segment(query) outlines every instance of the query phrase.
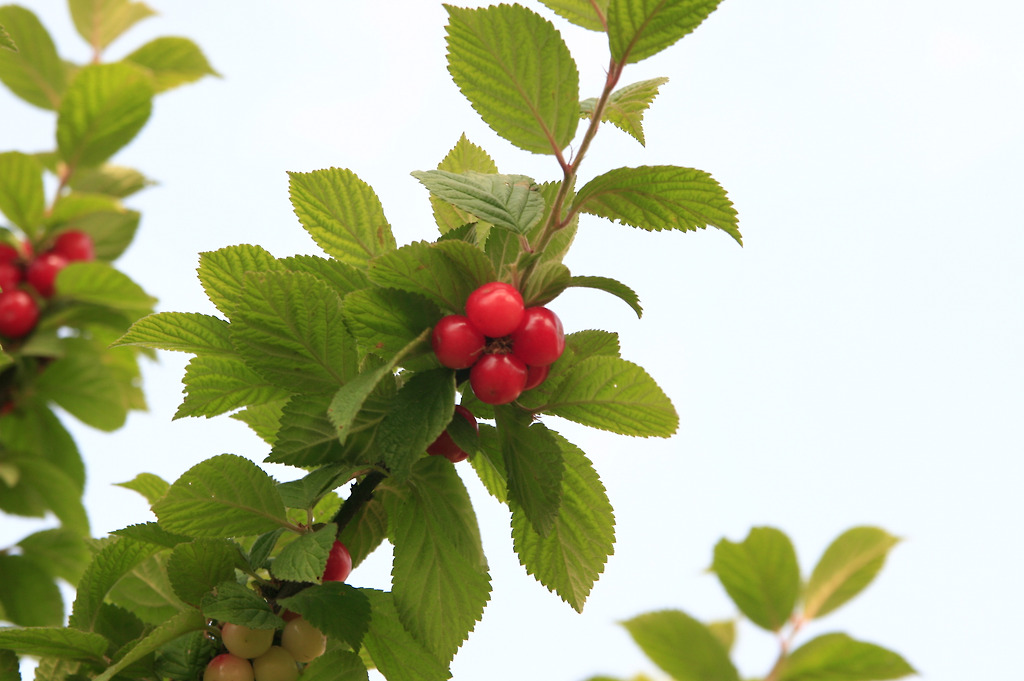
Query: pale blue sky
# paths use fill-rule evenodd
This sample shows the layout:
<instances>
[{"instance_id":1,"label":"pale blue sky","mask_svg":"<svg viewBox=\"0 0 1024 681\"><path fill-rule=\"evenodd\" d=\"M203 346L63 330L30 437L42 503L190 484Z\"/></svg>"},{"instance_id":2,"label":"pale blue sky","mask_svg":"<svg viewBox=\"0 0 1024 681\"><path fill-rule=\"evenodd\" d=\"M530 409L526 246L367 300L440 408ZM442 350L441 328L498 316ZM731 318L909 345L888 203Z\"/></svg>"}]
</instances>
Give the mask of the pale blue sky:
<instances>
[{"instance_id":1,"label":"pale blue sky","mask_svg":"<svg viewBox=\"0 0 1024 681\"><path fill-rule=\"evenodd\" d=\"M742 539L751 525L776 525L793 536L806 571L833 537L853 524L878 524L905 538L869 591L807 633L841 630L902 652L930 681L1008 678L1018 666L1024 589L1021 584L1022 465L1024 222L1018 206L1024 172L1024 5L1009 0L820 2L725 0L704 26L669 50L625 71L623 83L658 76L671 78L646 118L648 150L610 126L599 136L582 171L587 178L615 166L669 163L706 169L724 185L739 210L744 249L720 232L648 234L586 218L568 263L575 273L616 277L636 289L647 312L639 322L624 304L594 291L570 291L553 304L568 330L602 328L620 331L624 356L645 366L676 403L683 425L670 441L633 439L550 422L592 456L616 508L618 546L581 617L527 576L512 554L506 514L485 496L468 467L462 470L474 496L492 570L493 600L453 665L454 679L582 681L598 671L621 676L652 668L616 622L652 609L681 608L706 620L735 614L714 578L703 573L718 538ZM317 251L289 210L286 173L335 166L350 168L377 190L400 243L434 236L425 190L407 173L434 167L463 132L492 153L501 169L549 180L557 175L553 160L517 151L484 126L448 78L444 57L444 10L432 1L187 3L152 0L162 16L146 21L110 50L113 58L160 34L195 38L224 76L162 96L142 136L115 160L136 166L161 183L128 202L144 214L138 241L119 264L170 310L213 312L194 275L198 252L242 242L262 244L277 255ZM267 447L230 419L172 421L186 356L166 353L145 374L151 410L112 436L74 427L90 468L87 502L97 534L150 518L141 497L109 485L148 470L171 480L199 460L227 451L261 459ZM53 115L25 106L0 91L0 149L38 150L53 145ZM580 63L584 97L597 94L606 60L599 35L556 22ZM88 52L72 31L63 0L28 2L54 34L62 55L81 60ZM738 641L743 674L763 675L775 654L769 638L745 626ZM352 573L352 584L387 587L389 561L382 553ZM37 526L3 520L0 546Z\"/></svg>"}]
</instances>

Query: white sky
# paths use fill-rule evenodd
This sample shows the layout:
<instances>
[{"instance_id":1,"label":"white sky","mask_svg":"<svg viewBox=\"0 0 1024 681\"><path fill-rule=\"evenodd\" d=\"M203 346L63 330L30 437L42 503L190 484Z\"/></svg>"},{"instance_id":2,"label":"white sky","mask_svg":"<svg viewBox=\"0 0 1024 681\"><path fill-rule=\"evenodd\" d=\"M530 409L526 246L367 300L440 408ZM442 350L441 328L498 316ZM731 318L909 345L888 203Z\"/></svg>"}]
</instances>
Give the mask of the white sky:
<instances>
[{"instance_id":1,"label":"white sky","mask_svg":"<svg viewBox=\"0 0 1024 681\"><path fill-rule=\"evenodd\" d=\"M720 232L648 234L586 218L568 263L575 273L614 276L637 290L647 312L639 322L625 305L596 291L572 291L553 304L568 329L602 328L620 331L624 356L644 365L675 402L683 421L671 440L641 440L551 422L592 456L616 508L618 547L581 616L527 576L512 554L506 514L486 497L468 467L462 469L477 504L495 590L483 618L452 666L455 679L580 681L598 672L622 676L653 669L616 622L653 609L680 608L706 620L735 614L714 577L702 573L720 536L740 541L753 524L779 526L793 537L806 573L833 536L856 524L876 524L906 538L869 591L807 633L841 630L900 651L930 681L1007 678L1018 664L1024 591L1020 577L1024 470L1021 432L1024 222L1018 206L1024 171L1024 5L1012 1L878 0L851 2L725 0L704 26L669 50L627 70L622 83L663 75L671 79L646 117L647 150L610 126L599 136L582 171L587 178L616 166L669 163L706 169L725 186L739 210L744 249ZM425 0L207 3L152 0L162 16L146 21L110 49L113 59L160 34L195 38L224 77L163 95L141 137L114 160L142 169L161 184L128 201L144 214L138 241L119 263L169 310L212 312L194 275L198 252L242 242L261 244L279 256L317 250L290 212L285 171L348 167L377 189L400 244L434 236L426 193L408 171L433 168L463 132L492 153L502 170L553 179L554 161L515 150L485 127L449 80L444 59L444 9ZM151 409L113 436L74 426L89 466L88 506L96 534L151 518L141 497L111 485L147 470L171 479L204 458L227 451L261 460L267 447L233 419L169 421L179 400L185 355L166 353L145 374ZM0 150L52 148L54 117L16 100L0 91ZM583 96L596 96L607 60L598 35L557 22L581 66ZM31 1L66 58L87 58L61 0ZM746 626L739 636L741 671L748 676L765 674L775 653L770 638ZM352 573L355 585L388 586L389 560L382 553ZM41 526L3 518L0 546Z\"/></svg>"}]
</instances>

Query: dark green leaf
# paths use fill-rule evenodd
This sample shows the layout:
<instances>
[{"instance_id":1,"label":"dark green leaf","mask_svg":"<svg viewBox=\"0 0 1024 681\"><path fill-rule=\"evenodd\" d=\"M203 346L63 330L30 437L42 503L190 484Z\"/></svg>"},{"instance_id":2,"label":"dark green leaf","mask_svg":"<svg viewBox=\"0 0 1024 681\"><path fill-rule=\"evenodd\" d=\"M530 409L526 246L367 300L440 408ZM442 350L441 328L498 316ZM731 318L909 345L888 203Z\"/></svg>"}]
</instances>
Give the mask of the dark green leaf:
<instances>
[{"instance_id":1,"label":"dark green leaf","mask_svg":"<svg viewBox=\"0 0 1024 681\"><path fill-rule=\"evenodd\" d=\"M197 631L178 638L164 645L155 655L154 665L161 678L180 679L201 679L204 670L209 661L218 653L217 645L204 631Z\"/></svg>"},{"instance_id":2,"label":"dark green leaf","mask_svg":"<svg viewBox=\"0 0 1024 681\"><path fill-rule=\"evenodd\" d=\"M468 460L489 493L502 503L508 503L508 483L501 443L496 429L488 424L478 424L479 430L478 446L476 451L471 454Z\"/></svg>"},{"instance_id":3,"label":"dark green leaf","mask_svg":"<svg viewBox=\"0 0 1024 681\"><path fill-rule=\"evenodd\" d=\"M855 640L843 633L833 633L820 636L794 650L784 664L778 681L877 681L900 678L917 673L899 654L876 645Z\"/></svg>"},{"instance_id":4,"label":"dark green leaf","mask_svg":"<svg viewBox=\"0 0 1024 681\"><path fill-rule=\"evenodd\" d=\"M284 622L279 616L273 613L268 602L252 590L234 581L227 581L215 587L213 591L205 595L202 600L202 612L205 617L257 629L274 629L281 628Z\"/></svg>"},{"instance_id":5,"label":"dark green leaf","mask_svg":"<svg viewBox=\"0 0 1024 681\"><path fill-rule=\"evenodd\" d=\"M609 97L602 119L611 123L636 139L642 145L646 145L642 124L644 114L657 95L659 87L669 81L667 78L661 77L631 84L617 90ZM581 116L591 118L597 103L596 97L581 102Z\"/></svg>"},{"instance_id":6,"label":"dark green leaf","mask_svg":"<svg viewBox=\"0 0 1024 681\"><path fill-rule=\"evenodd\" d=\"M100 635L69 628L45 627L33 628L8 628L0 629L0 648L25 655L53 657L65 659L93 661L102 661L108 645L107 640Z\"/></svg>"},{"instance_id":7,"label":"dark green leaf","mask_svg":"<svg viewBox=\"0 0 1024 681\"><path fill-rule=\"evenodd\" d=\"M400 351L403 356L429 350L425 332L433 326L442 314L433 303L418 294L400 290L372 287L346 295L343 304L343 314L349 330L359 344L362 356L368 353L384 359L398 358Z\"/></svg>"},{"instance_id":8,"label":"dark green leaf","mask_svg":"<svg viewBox=\"0 0 1024 681\"><path fill-rule=\"evenodd\" d=\"M666 610L644 614L622 623L635 641L649 658L676 681L739 681L739 675L729 658L727 651L706 626L681 611Z\"/></svg>"},{"instance_id":9,"label":"dark green leaf","mask_svg":"<svg viewBox=\"0 0 1024 681\"><path fill-rule=\"evenodd\" d=\"M234 578L236 569L244 569L247 565L238 545L225 539L200 538L175 546L166 563L167 574L175 593L181 600L197 607L203 596L219 584Z\"/></svg>"},{"instance_id":10,"label":"dark green leaf","mask_svg":"<svg viewBox=\"0 0 1024 681\"><path fill-rule=\"evenodd\" d=\"M43 187L42 168L35 158L19 152L0 153L0 210L13 223L29 234L33 233L42 219L45 207L45 199Z\"/></svg>"},{"instance_id":11,"label":"dark green leaf","mask_svg":"<svg viewBox=\"0 0 1024 681\"><path fill-rule=\"evenodd\" d=\"M610 49L614 60L623 63L636 63L667 48L691 32L715 10L721 0L613 0L609 3L607 18Z\"/></svg>"},{"instance_id":12,"label":"dark green leaf","mask_svg":"<svg viewBox=\"0 0 1024 681\"><path fill-rule=\"evenodd\" d=\"M591 288L607 292L626 302L641 319L643 310L636 293L629 287L614 279L595 276L573 276L570 281L569 286Z\"/></svg>"},{"instance_id":13,"label":"dark green leaf","mask_svg":"<svg viewBox=\"0 0 1024 681\"><path fill-rule=\"evenodd\" d=\"M465 261L457 260L450 255L451 246L441 247L429 242L420 241L411 243L392 253L377 258L371 263L370 277L373 282L381 286L417 293L430 299L446 310L462 313L467 296L477 287L485 282L478 279L480 267ZM466 258L470 257L467 249L474 250L472 246L463 243Z\"/></svg>"},{"instance_id":14,"label":"dark green leaf","mask_svg":"<svg viewBox=\"0 0 1024 681\"><path fill-rule=\"evenodd\" d=\"M275 577L282 580L320 583L325 569L329 552L334 542L337 531L336 525L329 523L313 532L303 534L284 546L273 562L272 571Z\"/></svg>"},{"instance_id":15,"label":"dark green leaf","mask_svg":"<svg viewBox=\"0 0 1024 681\"><path fill-rule=\"evenodd\" d=\"M139 21L156 14L153 10L144 3L131 0L69 0L69 8L77 31L96 51L100 51Z\"/></svg>"},{"instance_id":16,"label":"dark green leaf","mask_svg":"<svg viewBox=\"0 0 1024 681\"><path fill-rule=\"evenodd\" d=\"M284 530L284 528L278 528L274 530L259 536L253 543L250 549L248 560L252 569L258 570L267 567L267 562Z\"/></svg>"},{"instance_id":17,"label":"dark green leaf","mask_svg":"<svg viewBox=\"0 0 1024 681\"><path fill-rule=\"evenodd\" d=\"M156 521L131 525L121 529L113 531L112 535L129 538L136 541L152 544L159 548L173 548L179 544L191 541L191 538L184 535L176 534L165 531Z\"/></svg>"},{"instance_id":18,"label":"dark green leaf","mask_svg":"<svg viewBox=\"0 0 1024 681\"><path fill-rule=\"evenodd\" d=\"M368 675L366 667L357 654L343 650L330 650L306 665L302 673L302 681L368 681Z\"/></svg>"},{"instance_id":19,"label":"dark green leaf","mask_svg":"<svg viewBox=\"0 0 1024 681\"><path fill-rule=\"evenodd\" d=\"M900 540L880 528L863 526L850 529L839 536L826 550L812 572L804 593L804 618L809 619L825 616L854 597L870 584L883 566L888 553Z\"/></svg>"},{"instance_id":20,"label":"dark green leaf","mask_svg":"<svg viewBox=\"0 0 1024 681\"><path fill-rule=\"evenodd\" d=\"M472 171L457 173L441 170L411 172L429 191L431 195L453 205L478 219L523 235L542 218L545 206L543 196L538 192L532 179L522 175L485 174Z\"/></svg>"},{"instance_id":21,"label":"dark green leaf","mask_svg":"<svg viewBox=\"0 0 1024 681\"><path fill-rule=\"evenodd\" d=\"M101 674L95 677L95 681L108 681L124 669L133 663L156 651L164 645L190 632L203 629L206 625L205 619L197 610L189 609L176 614L136 641L127 650L119 652L119 659Z\"/></svg>"},{"instance_id":22,"label":"dark green leaf","mask_svg":"<svg viewBox=\"0 0 1024 681\"><path fill-rule=\"evenodd\" d=\"M304 589L293 597L281 599L281 605L294 612L298 613L331 639L343 641L354 649L358 649L368 628L371 614L370 605L365 593L346 584L338 582L327 582Z\"/></svg>"},{"instance_id":23,"label":"dark green leaf","mask_svg":"<svg viewBox=\"0 0 1024 681\"><path fill-rule=\"evenodd\" d=\"M17 625L29 627L38 627L59 625L63 622L64 610L62 596L52 576L43 571L36 562L23 556L0 554L0 582L3 586L0 590L0 611L4 619Z\"/></svg>"},{"instance_id":24,"label":"dark green leaf","mask_svg":"<svg viewBox=\"0 0 1024 681\"><path fill-rule=\"evenodd\" d=\"M801 578L795 550L789 538L781 531L768 527L754 527L742 542L731 542L724 538L716 545L711 569L715 572L726 591L742 613L755 624L770 631L779 631L789 620L801 588Z\"/></svg>"},{"instance_id":25,"label":"dark green leaf","mask_svg":"<svg viewBox=\"0 0 1024 681\"><path fill-rule=\"evenodd\" d=\"M426 448L444 431L451 419L454 410L455 396L454 372L446 369L438 369L418 373L412 376L399 391L389 412L385 416L378 428L377 443L382 457L395 479L400 480L407 476L414 462L425 454Z\"/></svg>"},{"instance_id":26,"label":"dark green leaf","mask_svg":"<svg viewBox=\"0 0 1024 681\"><path fill-rule=\"evenodd\" d=\"M54 110L59 106L66 87L66 70L50 36L35 14L25 8L15 5L0 6L0 23L18 47L18 51L0 50L0 80L18 97L40 108Z\"/></svg>"},{"instance_id":27,"label":"dark green leaf","mask_svg":"<svg viewBox=\"0 0 1024 681\"><path fill-rule=\"evenodd\" d=\"M156 92L162 92L180 85L196 81L207 75L220 76L212 67L198 46L190 39L179 37L161 37L147 43L125 57L124 61L132 63L146 69L152 74Z\"/></svg>"},{"instance_id":28,"label":"dark green leaf","mask_svg":"<svg viewBox=\"0 0 1024 681\"><path fill-rule=\"evenodd\" d=\"M363 643L376 666L388 681L447 681L451 676L446 664L441 661L402 626L391 593L367 589L362 589L371 604L371 622Z\"/></svg>"},{"instance_id":29,"label":"dark green leaf","mask_svg":"<svg viewBox=\"0 0 1024 681\"><path fill-rule=\"evenodd\" d=\"M386 537L388 528L387 514L383 502L376 497L361 507L356 514L343 529L338 538L346 545L353 559L353 566L356 567L381 544Z\"/></svg>"},{"instance_id":30,"label":"dark green leaf","mask_svg":"<svg viewBox=\"0 0 1024 681\"><path fill-rule=\"evenodd\" d=\"M541 423L533 423L530 414L511 407L497 407L495 413L508 482L509 501L517 507L540 537L548 537L555 526L562 499L562 482L565 470L564 453L554 434Z\"/></svg>"}]
</instances>

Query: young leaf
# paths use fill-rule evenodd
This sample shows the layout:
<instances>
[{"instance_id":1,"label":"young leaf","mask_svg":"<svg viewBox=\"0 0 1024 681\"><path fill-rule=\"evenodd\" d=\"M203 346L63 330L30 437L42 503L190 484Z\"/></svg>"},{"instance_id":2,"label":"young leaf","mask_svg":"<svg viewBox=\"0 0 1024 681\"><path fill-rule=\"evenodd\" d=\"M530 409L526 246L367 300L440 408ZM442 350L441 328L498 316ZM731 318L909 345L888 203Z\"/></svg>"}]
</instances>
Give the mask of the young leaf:
<instances>
[{"instance_id":1,"label":"young leaf","mask_svg":"<svg viewBox=\"0 0 1024 681\"><path fill-rule=\"evenodd\" d=\"M744 541L735 543L722 538L716 545L711 569L716 573L726 591L741 611L755 624L770 631L779 631L787 622L794 608L801 586L801 579L795 549L787 536L775 528L757 527L751 529Z\"/></svg>"},{"instance_id":2,"label":"young leaf","mask_svg":"<svg viewBox=\"0 0 1024 681\"><path fill-rule=\"evenodd\" d=\"M559 442L553 433L540 423L531 424L531 416L520 410L507 407L495 408L495 414L508 482L508 495L540 537L547 537L554 527L562 499L562 482L565 469L564 454Z\"/></svg>"},{"instance_id":3,"label":"young leaf","mask_svg":"<svg viewBox=\"0 0 1024 681\"><path fill-rule=\"evenodd\" d=\"M198 606L203 596L219 584L234 578L236 569L244 569L248 567L238 545L226 539L201 538L176 545L165 563L171 586L179 599L194 606Z\"/></svg>"},{"instance_id":4,"label":"young leaf","mask_svg":"<svg viewBox=\"0 0 1024 681\"><path fill-rule=\"evenodd\" d=\"M327 561L329 552L334 542L337 531L336 525L329 523L313 532L304 534L285 545L273 562L272 571L275 577L282 580L320 583Z\"/></svg>"},{"instance_id":5,"label":"young leaf","mask_svg":"<svg viewBox=\"0 0 1024 681\"><path fill-rule=\"evenodd\" d=\"M186 352L201 355L223 355L232 356L236 354L230 340L228 322L214 316L196 313L168 312L159 312L142 318L133 324L124 335L115 342L115 346L138 346L165 350Z\"/></svg>"},{"instance_id":6,"label":"young leaf","mask_svg":"<svg viewBox=\"0 0 1024 681\"><path fill-rule=\"evenodd\" d=\"M605 32L605 18L608 10L609 0L541 0L541 2L560 16L575 24L584 28L600 32Z\"/></svg>"},{"instance_id":7,"label":"young leaf","mask_svg":"<svg viewBox=\"0 0 1024 681\"><path fill-rule=\"evenodd\" d=\"M332 257L358 267L364 267L372 257L393 250L397 245L377 195L369 186L349 170L331 168L307 173L289 172L290 197L295 212L301 223L317 244Z\"/></svg>"},{"instance_id":8,"label":"young leaf","mask_svg":"<svg viewBox=\"0 0 1024 681\"><path fill-rule=\"evenodd\" d=\"M375 287L371 287L346 295L343 302L343 315L348 328L360 347L361 355L372 354L383 359L395 359L400 354L416 354L416 350L429 351L425 332L433 326L442 315L437 307L421 295L407 291Z\"/></svg>"},{"instance_id":9,"label":"young leaf","mask_svg":"<svg viewBox=\"0 0 1024 681\"><path fill-rule=\"evenodd\" d=\"M0 23L17 46L17 51L0 50L0 80L17 96L35 106L50 110L57 110L66 87L66 75L65 66L58 54L50 35L34 13L15 4L0 7Z\"/></svg>"},{"instance_id":10,"label":"young leaf","mask_svg":"<svg viewBox=\"0 0 1024 681\"><path fill-rule=\"evenodd\" d=\"M82 68L70 83L61 103L57 123L57 139L60 158L72 168L99 165L132 140L145 124L151 113L153 89L146 74L137 67L124 63L91 64Z\"/></svg>"},{"instance_id":11,"label":"young leaf","mask_svg":"<svg viewBox=\"0 0 1024 681\"><path fill-rule=\"evenodd\" d=\"M101 674L95 677L95 681L108 681L116 676L121 670L153 653L164 645L190 632L203 629L206 625L206 621L199 611L192 609L188 609L180 612L163 622L132 644L127 650L119 651L119 658Z\"/></svg>"},{"instance_id":12,"label":"young leaf","mask_svg":"<svg viewBox=\"0 0 1024 681\"><path fill-rule=\"evenodd\" d=\"M257 629L276 629L283 626L283 620L271 610L269 603L262 597L249 588L231 580L218 585L203 597L201 611L206 618L219 620Z\"/></svg>"},{"instance_id":13,"label":"young leaf","mask_svg":"<svg viewBox=\"0 0 1024 681\"><path fill-rule=\"evenodd\" d=\"M194 82L205 76L221 76L212 67L198 46L190 39L179 37L161 37L147 43L125 57L123 61L135 64L146 69L152 74L156 92L162 92L184 84Z\"/></svg>"},{"instance_id":14,"label":"young leaf","mask_svg":"<svg viewBox=\"0 0 1024 681\"><path fill-rule=\"evenodd\" d=\"M394 602L402 622L409 631L441 660L450 660L480 618L490 594L490 582L476 519L468 494L452 464L442 457L425 457L417 462L406 484L389 489L384 501L389 520L389 538L394 547L394 560L392 572Z\"/></svg>"},{"instance_id":15,"label":"young leaf","mask_svg":"<svg viewBox=\"0 0 1024 681\"><path fill-rule=\"evenodd\" d=\"M650 231L669 229L688 231L713 226L726 232L742 245L742 238L738 230L736 212L722 187L710 175L699 170L670 166L644 166L636 168L621 168L610 171L591 180L578 192L574 205L577 210Z\"/></svg>"},{"instance_id":16,"label":"young leaf","mask_svg":"<svg viewBox=\"0 0 1024 681\"><path fill-rule=\"evenodd\" d=\"M466 300L471 292L484 282L476 278L483 267L480 263L474 264L470 261L459 261L450 256L451 251L429 242L417 241L406 245L394 252L377 258L371 263L369 273L371 280L380 286L412 292L428 298L446 310L462 312ZM477 250L467 244L468 249ZM474 257L465 252L467 258Z\"/></svg>"},{"instance_id":17,"label":"young leaf","mask_svg":"<svg viewBox=\"0 0 1024 681\"><path fill-rule=\"evenodd\" d=\"M64 607L60 591L50 575L40 569L38 564L24 556L0 554L0 583L5 587L0 590L0 612L4 620L20 626L35 627L60 625L63 621Z\"/></svg>"},{"instance_id":18,"label":"young leaf","mask_svg":"<svg viewBox=\"0 0 1024 681\"><path fill-rule=\"evenodd\" d=\"M625 64L638 62L667 48L691 32L715 10L721 0L613 0L609 5L607 18L610 50L614 61Z\"/></svg>"},{"instance_id":19,"label":"young leaf","mask_svg":"<svg viewBox=\"0 0 1024 681\"><path fill-rule=\"evenodd\" d=\"M104 600L115 584L139 565L160 550L160 546L126 537L114 537L104 543L87 568L77 587L76 597L69 622L69 626L82 631L92 631Z\"/></svg>"},{"instance_id":20,"label":"young leaf","mask_svg":"<svg viewBox=\"0 0 1024 681\"><path fill-rule=\"evenodd\" d=\"M230 317L237 302L242 296L246 272L285 271L285 266L262 247L244 244L222 248L216 251L201 253L198 277L210 301L225 315Z\"/></svg>"},{"instance_id":21,"label":"young leaf","mask_svg":"<svg viewBox=\"0 0 1024 681\"><path fill-rule=\"evenodd\" d=\"M568 286L591 288L604 291L618 297L629 305L641 319L643 310L636 293L629 287L614 279L595 276L573 276Z\"/></svg>"},{"instance_id":22,"label":"young leaf","mask_svg":"<svg viewBox=\"0 0 1024 681\"><path fill-rule=\"evenodd\" d=\"M438 165L436 169L459 174L469 171L485 174L498 174L498 169L494 161L482 148L471 142L463 134L455 145ZM436 222L442 234L447 233L468 223L476 221L474 217L454 205L431 196L430 200ZM476 243L482 244L483 240Z\"/></svg>"},{"instance_id":23,"label":"young leaf","mask_svg":"<svg viewBox=\"0 0 1024 681\"><path fill-rule=\"evenodd\" d=\"M47 627L35 627L31 628L0 628L0 649L8 650L24 655L28 655L95 662L102 662L109 642L101 635L69 628Z\"/></svg>"},{"instance_id":24,"label":"young leaf","mask_svg":"<svg viewBox=\"0 0 1024 681\"><path fill-rule=\"evenodd\" d=\"M120 198L125 198L155 183L138 171L131 168L110 164L105 164L92 168L85 168L77 170L70 180L69 185L75 192L87 194L102 194Z\"/></svg>"},{"instance_id":25,"label":"young leaf","mask_svg":"<svg viewBox=\"0 0 1024 681\"><path fill-rule=\"evenodd\" d=\"M150 296L137 284L126 275L108 264L101 262L72 262L59 271L56 281L56 290L60 298L68 300L99 305L131 313L145 313L150 311L157 300Z\"/></svg>"},{"instance_id":26,"label":"young leaf","mask_svg":"<svg viewBox=\"0 0 1024 681\"><path fill-rule=\"evenodd\" d=\"M783 665L778 681L877 681L900 678L917 673L899 654L876 645L855 640L843 633L832 633L817 637L794 650Z\"/></svg>"},{"instance_id":27,"label":"young leaf","mask_svg":"<svg viewBox=\"0 0 1024 681\"><path fill-rule=\"evenodd\" d=\"M854 527L842 534L828 547L815 567L807 584L804 595L804 618L809 619L821 617L836 609L851 599L871 583L884 564L887 553L900 540L877 527Z\"/></svg>"},{"instance_id":28,"label":"young leaf","mask_svg":"<svg viewBox=\"0 0 1024 681\"><path fill-rule=\"evenodd\" d=\"M190 416L215 416L241 407L271 403L290 397L291 393L275 385L254 372L238 357L216 357L200 356L192 359L188 364L183 381L186 387L187 396L174 415L175 419Z\"/></svg>"},{"instance_id":29,"label":"young leaf","mask_svg":"<svg viewBox=\"0 0 1024 681\"><path fill-rule=\"evenodd\" d=\"M280 599L280 604L289 610L299 614L331 639L345 642L358 651L369 625L371 615L370 604L365 593L346 584L335 582L326 582L302 590L297 595Z\"/></svg>"},{"instance_id":30,"label":"young leaf","mask_svg":"<svg viewBox=\"0 0 1024 681\"><path fill-rule=\"evenodd\" d=\"M445 681L451 677L447 665L415 638L402 626L391 593L368 589L361 589L368 598L371 606L371 619L369 628L364 639L364 644L376 666L388 681Z\"/></svg>"},{"instance_id":31,"label":"young leaf","mask_svg":"<svg viewBox=\"0 0 1024 681\"><path fill-rule=\"evenodd\" d=\"M377 440L380 452L394 479L401 481L408 475L414 462L425 454L425 450L446 428L454 413L455 393L454 372L445 368L415 373L398 392L390 410L384 417L378 428Z\"/></svg>"},{"instance_id":32,"label":"young leaf","mask_svg":"<svg viewBox=\"0 0 1024 681\"><path fill-rule=\"evenodd\" d=\"M535 183L530 177L519 175L483 174L471 171L456 173L443 170L411 172L429 191L431 195L453 205L471 215L490 224L524 234L541 219L544 212L544 199L535 188Z\"/></svg>"},{"instance_id":33,"label":"young leaf","mask_svg":"<svg viewBox=\"0 0 1024 681\"><path fill-rule=\"evenodd\" d=\"M552 433L560 448L565 462L565 472L562 480L561 503L551 531L545 536L540 536L513 502L512 531L515 550L526 570L580 613L587 597L613 550L614 538L614 516L605 489L591 463L580 449L557 434Z\"/></svg>"},{"instance_id":34,"label":"young leaf","mask_svg":"<svg viewBox=\"0 0 1024 681\"><path fill-rule=\"evenodd\" d=\"M131 0L69 0L69 8L77 31L93 48L97 53L139 21L157 14L144 3Z\"/></svg>"},{"instance_id":35,"label":"young leaf","mask_svg":"<svg viewBox=\"0 0 1024 681\"><path fill-rule=\"evenodd\" d=\"M199 463L188 470L172 484L166 495L153 506L153 510L166 530L196 537L246 536L260 534L280 526L288 526L282 501L273 479L249 460L235 455L223 454Z\"/></svg>"},{"instance_id":36,"label":"young leaf","mask_svg":"<svg viewBox=\"0 0 1024 681\"><path fill-rule=\"evenodd\" d=\"M42 168L33 157L19 152L0 153L0 210L9 220L27 233L32 234L42 220L45 207L45 199L43 187Z\"/></svg>"},{"instance_id":37,"label":"young leaf","mask_svg":"<svg viewBox=\"0 0 1024 681\"><path fill-rule=\"evenodd\" d=\"M366 667L358 655L348 651L337 649L330 650L306 665L302 673L302 681L368 681L368 675Z\"/></svg>"},{"instance_id":38,"label":"young leaf","mask_svg":"<svg viewBox=\"0 0 1024 681\"><path fill-rule=\"evenodd\" d=\"M644 614L622 623L645 654L676 681L739 681L739 676L725 648L706 626L683 612L674 610L667 610Z\"/></svg>"},{"instance_id":39,"label":"young leaf","mask_svg":"<svg viewBox=\"0 0 1024 681\"><path fill-rule=\"evenodd\" d=\"M667 78L661 77L631 84L617 90L609 97L602 119L611 123L636 139L642 145L646 144L642 125L644 114L658 94L658 87L668 82ZM591 98L580 102L581 117L591 118L597 103L597 98Z\"/></svg>"},{"instance_id":40,"label":"young leaf","mask_svg":"<svg viewBox=\"0 0 1024 681\"><path fill-rule=\"evenodd\" d=\"M477 9L465 9L446 5L450 20L447 29L448 65L454 81L481 117L495 132L522 149L541 154L557 154L573 140L578 124L579 77L576 65L560 35L551 23L531 10L517 5L500 5Z\"/></svg>"}]
</instances>

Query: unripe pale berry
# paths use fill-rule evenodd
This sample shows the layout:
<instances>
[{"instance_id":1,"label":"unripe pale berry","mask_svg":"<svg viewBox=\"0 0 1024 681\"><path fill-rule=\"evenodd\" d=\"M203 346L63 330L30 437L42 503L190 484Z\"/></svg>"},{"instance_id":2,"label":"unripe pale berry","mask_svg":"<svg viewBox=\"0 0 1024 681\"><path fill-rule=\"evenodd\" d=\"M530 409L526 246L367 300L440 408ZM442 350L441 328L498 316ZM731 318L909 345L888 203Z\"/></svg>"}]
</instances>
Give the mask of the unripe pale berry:
<instances>
[{"instance_id":1,"label":"unripe pale berry","mask_svg":"<svg viewBox=\"0 0 1024 681\"><path fill-rule=\"evenodd\" d=\"M275 632L273 629L251 629L241 625L230 623L226 623L222 626L221 633L222 642L229 652L239 657L250 659L258 657L266 652L272 645Z\"/></svg>"},{"instance_id":2,"label":"unripe pale berry","mask_svg":"<svg viewBox=\"0 0 1024 681\"><path fill-rule=\"evenodd\" d=\"M252 661L255 681L296 681L299 675L298 667L294 658L287 650L278 646L272 646L267 652Z\"/></svg>"},{"instance_id":3,"label":"unripe pale berry","mask_svg":"<svg viewBox=\"0 0 1024 681\"><path fill-rule=\"evenodd\" d=\"M254 681L254 673L253 668L249 661L229 653L224 653L213 658L205 668L202 681Z\"/></svg>"},{"instance_id":4,"label":"unripe pale berry","mask_svg":"<svg viewBox=\"0 0 1024 681\"><path fill-rule=\"evenodd\" d=\"M286 623L282 633L281 646L290 653L297 662L308 662L322 655L326 648L326 636L305 619L300 617Z\"/></svg>"}]
</instances>

